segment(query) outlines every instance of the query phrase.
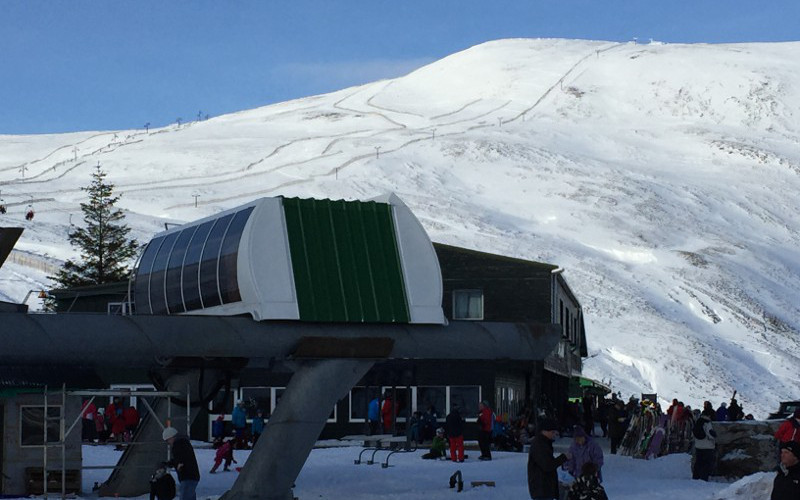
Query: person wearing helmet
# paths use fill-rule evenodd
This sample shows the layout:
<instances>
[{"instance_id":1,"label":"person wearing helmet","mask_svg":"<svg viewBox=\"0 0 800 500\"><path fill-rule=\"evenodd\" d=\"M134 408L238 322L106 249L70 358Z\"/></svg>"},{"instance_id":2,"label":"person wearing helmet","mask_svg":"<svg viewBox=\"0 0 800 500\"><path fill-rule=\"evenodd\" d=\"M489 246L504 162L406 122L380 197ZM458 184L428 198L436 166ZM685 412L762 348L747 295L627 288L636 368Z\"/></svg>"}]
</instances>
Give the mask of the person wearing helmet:
<instances>
[{"instance_id":1,"label":"person wearing helmet","mask_svg":"<svg viewBox=\"0 0 800 500\"><path fill-rule=\"evenodd\" d=\"M436 429L432 444L429 452L422 455L422 459L437 459L445 456L447 446L447 442L445 436L444 428L440 427Z\"/></svg>"}]
</instances>

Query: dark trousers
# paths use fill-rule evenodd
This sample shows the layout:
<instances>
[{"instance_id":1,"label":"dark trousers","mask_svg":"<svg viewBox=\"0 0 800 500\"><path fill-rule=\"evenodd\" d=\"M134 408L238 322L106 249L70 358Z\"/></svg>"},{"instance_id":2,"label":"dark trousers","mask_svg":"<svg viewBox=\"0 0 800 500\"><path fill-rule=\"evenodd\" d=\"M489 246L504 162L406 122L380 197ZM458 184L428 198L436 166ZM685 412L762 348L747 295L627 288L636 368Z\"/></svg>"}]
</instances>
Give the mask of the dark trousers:
<instances>
[{"instance_id":1,"label":"dark trousers","mask_svg":"<svg viewBox=\"0 0 800 500\"><path fill-rule=\"evenodd\" d=\"M478 442L482 457L491 458L491 451L492 431L486 431L480 430L478 436Z\"/></svg>"},{"instance_id":2,"label":"dark trousers","mask_svg":"<svg viewBox=\"0 0 800 500\"><path fill-rule=\"evenodd\" d=\"M714 466L715 454L713 449L695 449L695 462L693 472L693 479L698 479L708 481L709 477L713 471Z\"/></svg>"},{"instance_id":3,"label":"dark trousers","mask_svg":"<svg viewBox=\"0 0 800 500\"><path fill-rule=\"evenodd\" d=\"M616 454L618 446L619 446L622 440L622 437L618 437L612 436L610 438L610 450L611 454Z\"/></svg>"}]
</instances>

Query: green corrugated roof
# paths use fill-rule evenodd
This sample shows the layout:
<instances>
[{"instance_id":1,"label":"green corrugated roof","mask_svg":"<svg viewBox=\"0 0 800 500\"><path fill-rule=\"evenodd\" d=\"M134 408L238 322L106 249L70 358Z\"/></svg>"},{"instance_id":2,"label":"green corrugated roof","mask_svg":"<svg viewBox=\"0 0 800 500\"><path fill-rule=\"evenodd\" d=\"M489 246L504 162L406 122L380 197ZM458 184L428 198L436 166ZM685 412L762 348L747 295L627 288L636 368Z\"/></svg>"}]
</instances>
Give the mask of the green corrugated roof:
<instances>
[{"instance_id":1,"label":"green corrugated roof","mask_svg":"<svg viewBox=\"0 0 800 500\"><path fill-rule=\"evenodd\" d=\"M304 321L383 322L408 323L409 315L391 204L355 201L284 198L283 203L300 317Z\"/></svg>"}]
</instances>

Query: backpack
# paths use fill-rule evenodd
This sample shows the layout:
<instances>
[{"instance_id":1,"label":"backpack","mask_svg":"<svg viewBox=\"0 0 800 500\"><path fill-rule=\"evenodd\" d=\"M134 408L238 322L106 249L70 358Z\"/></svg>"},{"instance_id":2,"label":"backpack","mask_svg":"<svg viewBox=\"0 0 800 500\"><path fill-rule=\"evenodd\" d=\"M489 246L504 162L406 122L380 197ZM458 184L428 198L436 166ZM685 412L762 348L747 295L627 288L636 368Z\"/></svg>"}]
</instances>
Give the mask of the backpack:
<instances>
[{"instance_id":1,"label":"backpack","mask_svg":"<svg viewBox=\"0 0 800 500\"><path fill-rule=\"evenodd\" d=\"M706 434L704 429L705 419L698 419L696 423L694 424L692 432L695 439L706 439Z\"/></svg>"}]
</instances>

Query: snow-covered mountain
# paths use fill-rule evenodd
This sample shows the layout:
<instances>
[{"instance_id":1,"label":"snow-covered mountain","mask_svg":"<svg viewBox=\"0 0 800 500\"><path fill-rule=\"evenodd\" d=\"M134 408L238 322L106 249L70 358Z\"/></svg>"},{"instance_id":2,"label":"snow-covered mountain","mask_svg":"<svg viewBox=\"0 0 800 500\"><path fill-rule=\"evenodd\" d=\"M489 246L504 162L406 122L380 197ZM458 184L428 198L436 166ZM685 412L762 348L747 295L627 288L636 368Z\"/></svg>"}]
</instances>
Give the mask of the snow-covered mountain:
<instances>
[{"instance_id":1,"label":"snow-covered mountain","mask_svg":"<svg viewBox=\"0 0 800 500\"><path fill-rule=\"evenodd\" d=\"M585 308L590 355L584 373L609 382L624 395L656 391L663 400L677 397L694 406L709 398L716 406L737 389L745 410L763 418L782 399L800 397L800 219L797 202L800 191L800 43L700 45L635 44L591 41L517 39L486 43L448 57L403 77L219 117L157 129L30 136L0 136L0 195L9 209L2 224L26 227L13 261L0 271L0 296L20 302L29 290L47 286L47 269L73 253L65 238L70 223L81 223L79 204L99 162L116 188L136 237L145 242L168 222L193 220L258 197L275 195L361 199L393 190L411 207L435 241L564 266L565 276ZM26 222L23 211L31 204L36 218Z\"/></svg>"}]
</instances>

